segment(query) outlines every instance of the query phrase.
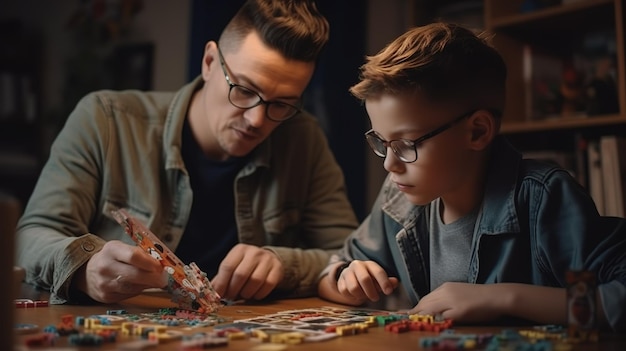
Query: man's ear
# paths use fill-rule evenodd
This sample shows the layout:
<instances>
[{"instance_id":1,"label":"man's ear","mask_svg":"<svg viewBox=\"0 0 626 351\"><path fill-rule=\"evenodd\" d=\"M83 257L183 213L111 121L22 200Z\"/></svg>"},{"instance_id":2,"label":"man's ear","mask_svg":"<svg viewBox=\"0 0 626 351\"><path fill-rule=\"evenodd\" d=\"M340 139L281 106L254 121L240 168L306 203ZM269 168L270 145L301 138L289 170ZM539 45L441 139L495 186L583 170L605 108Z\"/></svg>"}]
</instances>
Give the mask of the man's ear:
<instances>
[{"instance_id":1,"label":"man's ear","mask_svg":"<svg viewBox=\"0 0 626 351\"><path fill-rule=\"evenodd\" d=\"M472 149L477 151L484 150L487 146L491 144L497 133L497 125L498 121L495 120L496 117L489 111L481 109L477 111L470 117L468 122L471 129L471 145Z\"/></svg>"},{"instance_id":2,"label":"man's ear","mask_svg":"<svg viewBox=\"0 0 626 351\"><path fill-rule=\"evenodd\" d=\"M212 62L217 61L216 57L218 56L217 50L217 44L213 41L209 41L205 46L201 70L203 79L206 81L208 80Z\"/></svg>"}]
</instances>

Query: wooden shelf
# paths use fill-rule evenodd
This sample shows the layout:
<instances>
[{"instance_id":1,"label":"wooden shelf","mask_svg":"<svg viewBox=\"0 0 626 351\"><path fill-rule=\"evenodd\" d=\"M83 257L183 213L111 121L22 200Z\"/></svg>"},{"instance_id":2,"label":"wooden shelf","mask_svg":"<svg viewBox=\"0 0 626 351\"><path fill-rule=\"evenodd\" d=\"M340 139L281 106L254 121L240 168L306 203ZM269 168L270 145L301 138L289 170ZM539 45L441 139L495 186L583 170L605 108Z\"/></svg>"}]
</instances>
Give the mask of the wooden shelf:
<instances>
[{"instance_id":1,"label":"wooden shelf","mask_svg":"<svg viewBox=\"0 0 626 351\"><path fill-rule=\"evenodd\" d=\"M501 128L501 132L505 134L526 133L531 132L555 130L568 129L576 129L600 126L619 125L626 125L626 116L618 115L607 115L605 116L566 117L558 118L554 118L537 121L521 122L508 122L504 121Z\"/></svg>"},{"instance_id":2,"label":"wooden shelf","mask_svg":"<svg viewBox=\"0 0 626 351\"><path fill-rule=\"evenodd\" d=\"M521 13L516 13L492 18L488 23L493 30L505 30L513 28L519 28L527 31L531 25L533 28L557 30L561 28L555 25L563 21L574 24L583 30L588 30L587 24L600 16L606 19L605 15L610 14L614 11L614 0L587 0L556 6L549 7L531 12Z\"/></svg>"},{"instance_id":3,"label":"wooden shelf","mask_svg":"<svg viewBox=\"0 0 626 351\"><path fill-rule=\"evenodd\" d=\"M521 11L525 0L484 0L486 30L493 34L494 44L506 61L509 73L507 84L507 106L504 112L505 118L501 130L506 134L533 133L543 131L568 130L626 124L626 64L624 23L626 15L624 0L582 0L525 12ZM526 71L528 66L527 55L529 49L551 55L564 61L573 60L574 55L579 55L583 43L588 40L590 35L603 35L606 41L607 50L612 50L614 58L614 65L618 110L611 115L536 120L527 115L532 113L529 106L533 105L533 97Z\"/></svg>"}]
</instances>

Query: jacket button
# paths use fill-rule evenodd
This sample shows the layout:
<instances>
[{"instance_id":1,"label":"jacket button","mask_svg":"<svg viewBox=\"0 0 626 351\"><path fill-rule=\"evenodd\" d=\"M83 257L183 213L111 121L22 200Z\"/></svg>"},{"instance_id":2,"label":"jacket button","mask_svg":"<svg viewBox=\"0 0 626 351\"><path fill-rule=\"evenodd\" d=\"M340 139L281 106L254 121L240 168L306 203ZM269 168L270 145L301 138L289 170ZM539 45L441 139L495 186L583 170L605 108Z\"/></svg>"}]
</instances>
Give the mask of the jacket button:
<instances>
[{"instance_id":1,"label":"jacket button","mask_svg":"<svg viewBox=\"0 0 626 351\"><path fill-rule=\"evenodd\" d=\"M81 244L82 249L87 252L91 252L95 249L95 245L90 241L86 241Z\"/></svg>"},{"instance_id":2,"label":"jacket button","mask_svg":"<svg viewBox=\"0 0 626 351\"><path fill-rule=\"evenodd\" d=\"M173 238L172 234L166 234L163 239L165 240L163 241L170 242L174 239Z\"/></svg>"}]
</instances>

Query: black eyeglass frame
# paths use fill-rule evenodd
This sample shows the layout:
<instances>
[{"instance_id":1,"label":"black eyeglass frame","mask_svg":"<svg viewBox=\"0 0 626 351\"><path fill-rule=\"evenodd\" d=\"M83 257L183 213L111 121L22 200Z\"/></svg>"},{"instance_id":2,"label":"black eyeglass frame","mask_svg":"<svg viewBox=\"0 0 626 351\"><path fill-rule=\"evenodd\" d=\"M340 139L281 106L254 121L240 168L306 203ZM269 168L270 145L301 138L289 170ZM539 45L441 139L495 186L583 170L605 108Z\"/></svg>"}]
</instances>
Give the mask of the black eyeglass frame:
<instances>
[{"instance_id":1,"label":"black eyeglass frame","mask_svg":"<svg viewBox=\"0 0 626 351\"><path fill-rule=\"evenodd\" d=\"M230 103L234 106L241 109L250 109L262 104L265 105L265 116L270 120L277 122L283 122L295 116L301 112L301 99L298 106L280 101L268 101L263 99L258 92L244 86L232 82L227 71L225 60L219 47L217 47L221 67L225 77L226 81L229 86L229 91L228 98ZM242 89L243 90L258 97L258 101L254 104L250 106L240 106L233 102L231 98L231 94L234 88ZM281 119L278 119L270 116L269 107L274 104L275 105L283 105L294 109L294 112Z\"/></svg>"},{"instance_id":2,"label":"black eyeglass frame","mask_svg":"<svg viewBox=\"0 0 626 351\"><path fill-rule=\"evenodd\" d=\"M473 109L473 110L466 112L447 123L437 128L414 140L404 139L384 140L372 129L365 133L365 136L368 143L373 152L379 157L384 158L387 156L387 149L390 147L398 159L405 163L412 163L416 161L418 157L417 152L417 146L427 140L436 136L449 129L464 119L469 117L481 109ZM411 146L414 152L414 159L408 159L402 156L398 150L393 144L399 142L401 142L407 146ZM376 139L381 142L385 149L384 153L377 149L372 139Z\"/></svg>"}]
</instances>

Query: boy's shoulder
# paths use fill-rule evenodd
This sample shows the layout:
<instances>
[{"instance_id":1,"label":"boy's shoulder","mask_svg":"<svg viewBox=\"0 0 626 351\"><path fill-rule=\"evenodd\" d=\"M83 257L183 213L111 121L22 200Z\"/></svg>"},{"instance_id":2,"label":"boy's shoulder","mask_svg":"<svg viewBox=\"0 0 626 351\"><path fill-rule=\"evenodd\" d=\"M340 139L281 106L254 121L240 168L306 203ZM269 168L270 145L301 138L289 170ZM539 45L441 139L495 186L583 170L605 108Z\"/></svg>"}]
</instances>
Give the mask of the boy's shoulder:
<instances>
[{"instance_id":1,"label":"boy's shoulder","mask_svg":"<svg viewBox=\"0 0 626 351\"><path fill-rule=\"evenodd\" d=\"M523 158L520 163L520 176L524 178L535 179L539 181L545 181L554 177L561 177L570 178L574 181L573 175L570 171L559 165L554 163L543 160L530 158Z\"/></svg>"},{"instance_id":2,"label":"boy's shoulder","mask_svg":"<svg viewBox=\"0 0 626 351\"><path fill-rule=\"evenodd\" d=\"M558 178L572 176L567 170L555 163L533 158L524 158L522 153L517 150L505 137L500 136L494 140L492 147L494 151L489 167L490 178L497 183L506 183L515 182L519 183L528 180L545 181L556 176Z\"/></svg>"}]
</instances>

